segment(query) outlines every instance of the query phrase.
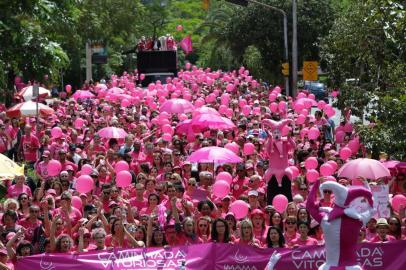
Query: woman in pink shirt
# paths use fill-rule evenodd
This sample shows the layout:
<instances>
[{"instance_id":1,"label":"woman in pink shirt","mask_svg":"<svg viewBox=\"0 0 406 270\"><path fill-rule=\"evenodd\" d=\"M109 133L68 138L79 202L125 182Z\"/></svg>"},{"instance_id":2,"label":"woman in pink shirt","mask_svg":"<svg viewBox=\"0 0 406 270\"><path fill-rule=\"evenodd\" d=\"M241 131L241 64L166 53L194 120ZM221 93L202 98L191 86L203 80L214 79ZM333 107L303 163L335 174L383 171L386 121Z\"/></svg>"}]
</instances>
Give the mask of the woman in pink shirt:
<instances>
[{"instance_id":1,"label":"woman in pink shirt","mask_svg":"<svg viewBox=\"0 0 406 270\"><path fill-rule=\"evenodd\" d=\"M254 237L261 243L261 247L266 245L266 238L268 229L265 223L265 216L263 212L259 209L256 209L251 212L251 219L253 226Z\"/></svg>"},{"instance_id":2,"label":"woman in pink shirt","mask_svg":"<svg viewBox=\"0 0 406 270\"><path fill-rule=\"evenodd\" d=\"M24 175L20 175L16 177L16 184L13 185L8 188L7 193L7 197L10 198L17 198L21 193L25 193L28 194L29 197L32 197L32 193L30 188L28 187L30 186L25 185L25 180L26 180Z\"/></svg>"},{"instance_id":3,"label":"woman in pink shirt","mask_svg":"<svg viewBox=\"0 0 406 270\"><path fill-rule=\"evenodd\" d=\"M318 241L317 240L313 238L308 236L308 232L309 234L310 227L309 223L301 221L298 224L298 228L300 236L292 241L292 245L295 247L296 246L306 246L317 245L318 243Z\"/></svg>"},{"instance_id":4,"label":"woman in pink shirt","mask_svg":"<svg viewBox=\"0 0 406 270\"><path fill-rule=\"evenodd\" d=\"M236 239L235 243L237 244L250 245L257 247L260 247L261 244L260 243L257 239L255 239L253 231L253 226L250 220L246 219L240 222L240 234L241 234L240 238Z\"/></svg>"},{"instance_id":5,"label":"woman in pink shirt","mask_svg":"<svg viewBox=\"0 0 406 270\"><path fill-rule=\"evenodd\" d=\"M284 235L285 241L288 246L291 246L292 239L293 240L297 238L301 236L299 234L297 231L297 220L296 216L288 216L285 221L285 230Z\"/></svg>"},{"instance_id":6,"label":"woman in pink shirt","mask_svg":"<svg viewBox=\"0 0 406 270\"><path fill-rule=\"evenodd\" d=\"M266 238L267 246L269 248L284 248L286 247L285 243L285 239L282 232L278 227L270 226L268 230Z\"/></svg>"}]
</instances>

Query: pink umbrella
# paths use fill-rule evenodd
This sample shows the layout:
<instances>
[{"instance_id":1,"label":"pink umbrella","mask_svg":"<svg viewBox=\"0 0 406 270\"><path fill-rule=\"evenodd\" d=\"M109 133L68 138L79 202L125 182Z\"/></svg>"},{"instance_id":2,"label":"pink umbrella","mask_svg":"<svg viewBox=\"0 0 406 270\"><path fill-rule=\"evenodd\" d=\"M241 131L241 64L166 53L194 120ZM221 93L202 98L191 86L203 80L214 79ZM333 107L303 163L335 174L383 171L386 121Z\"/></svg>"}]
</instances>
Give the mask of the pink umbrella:
<instances>
[{"instance_id":1,"label":"pink umbrella","mask_svg":"<svg viewBox=\"0 0 406 270\"><path fill-rule=\"evenodd\" d=\"M26 102L20 103L12 107L6 111L7 116L11 118L15 117L19 117L36 116L37 112L37 103L32 101L28 101ZM51 115L55 112L54 111L53 109L41 103L38 103L38 114L42 116L46 116Z\"/></svg>"},{"instance_id":2,"label":"pink umbrella","mask_svg":"<svg viewBox=\"0 0 406 270\"><path fill-rule=\"evenodd\" d=\"M187 159L187 161L193 162L204 163L238 163L242 162L242 159L233 152L232 151L225 148L218 147L214 146L210 147L205 147L198 150L192 153Z\"/></svg>"},{"instance_id":3,"label":"pink umbrella","mask_svg":"<svg viewBox=\"0 0 406 270\"><path fill-rule=\"evenodd\" d=\"M82 99L87 99L94 98L95 96L94 94L87 90L77 90L72 96L75 100Z\"/></svg>"},{"instance_id":4,"label":"pink umbrella","mask_svg":"<svg viewBox=\"0 0 406 270\"><path fill-rule=\"evenodd\" d=\"M117 139L124 138L127 136L127 132L125 132L122 128L110 127L106 127L102 129L96 134L100 135L100 137L105 138L109 138L107 139L113 138Z\"/></svg>"},{"instance_id":5,"label":"pink umbrella","mask_svg":"<svg viewBox=\"0 0 406 270\"><path fill-rule=\"evenodd\" d=\"M220 116L221 115L209 114L199 114L194 117L193 118L191 122L192 127L202 129L200 130L207 129L217 129L221 130L232 129L236 127L234 123L228 119Z\"/></svg>"},{"instance_id":6,"label":"pink umbrella","mask_svg":"<svg viewBox=\"0 0 406 270\"><path fill-rule=\"evenodd\" d=\"M220 113L215 109L210 107L204 106L201 107L195 110L195 112L203 114L211 114L220 115Z\"/></svg>"},{"instance_id":7,"label":"pink umbrella","mask_svg":"<svg viewBox=\"0 0 406 270\"><path fill-rule=\"evenodd\" d=\"M391 160L383 162L383 164L386 168L391 169L395 169L400 162L396 160Z\"/></svg>"},{"instance_id":8,"label":"pink umbrella","mask_svg":"<svg viewBox=\"0 0 406 270\"><path fill-rule=\"evenodd\" d=\"M160 107L160 112L175 113L187 113L192 112L194 111L194 107L192 103L184 99L179 99L175 98L165 101Z\"/></svg>"},{"instance_id":9,"label":"pink umbrella","mask_svg":"<svg viewBox=\"0 0 406 270\"><path fill-rule=\"evenodd\" d=\"M188 119L183 121L179 123L178 123L175 129L176 129L176 133L181 134L187 134L194 133L194 131L192 128L191 123L192 120L190 119ZM196 132L197 130L197 129L195 130Z\"/></svg>"},{"instance_id":10,"label":"pink umbrella","mask_svg":"<svg viewBox=\"0 0 406 270\"><path fill-rule=\"evenodd\" d=\"M296 100L295 103L296 104L300 104L305 105L307 103L311 104L311 106L317 106L318 104L315 100L308 98L300 98Z\"/></svg>"},{"instance_id":11,"label":"pink umbrella","mask_svg":"<svg viewBox=\"0 0 406 270\"><path fill-rule=\"evenodd\" d=\"M368 179L372 179L374 180L385 177L389 177L391 176L389 171L382 163L378 161L373 159L363 158L352 160L343 165L338 172L338 177L346 177L350 179L355 179L358 177L362 177Z\"/></svg>"}]
</instances>

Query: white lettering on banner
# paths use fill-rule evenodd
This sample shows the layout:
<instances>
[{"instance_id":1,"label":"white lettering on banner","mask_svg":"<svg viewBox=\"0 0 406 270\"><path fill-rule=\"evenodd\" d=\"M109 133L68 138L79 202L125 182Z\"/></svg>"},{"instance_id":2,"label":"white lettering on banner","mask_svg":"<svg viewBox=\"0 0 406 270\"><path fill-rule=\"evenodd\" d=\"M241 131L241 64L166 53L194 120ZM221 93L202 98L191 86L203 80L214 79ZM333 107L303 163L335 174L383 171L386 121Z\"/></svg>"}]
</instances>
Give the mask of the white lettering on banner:
<instances>
[{"instance_id":1,"label":"white lettering on banner","mask_svg":"<svg viewBox=\"0 0 406 270\"><path fill-rule=\"evenodd\" d=\"M357 261L362 265L360 266L377 267L383 267L383 250L379 247L372 248L364 247L365 248L360 248L357 252Z\"/></svg>"},{"instance_id":2,"label":"white lettering on banner","mask_svg":"<svg viewBox=\"0 0 406 270\"><path fill-rule=\"evenodd\" d=\"M293 250L291 254L291 258L294 265L297 269L315 269L322 265L325 261L325 251L323 248L318 250L311 251L305 250ZM358 263L362 266L375 267L383 267L383 250L379 247L372 248L364 247L357 250L357 259Z\"/></svg>"},{"instance_id":3,"label":"white lettering on banner","mask_svg":"<svg viewBox=\"0 0 406 270\"><path fill-rule=\"evenodd\" d=\"M255 266L245 265L223 265L223 269L226 270L258 270Z\"/></svg>"},{"instance_id":4,"label":"white lettering on banner","mask_svg":"<svg viewBox=\"0 0 406 270\"><path fill-rule=\"evenodd\" d=\"M153 268L151 269L162 268L175 268L181 265L184 260L186 259L186 255L183 251L179 250L175 252L169 251L165 251L161 250L150 252L138 252L134 250L131 251L127 250L125 251L120 251L116 254L112 253L102 253L98 254L98 258L101 264L106 268L110 265L112 265L121 269L131 269L137 267L144 269Z\"/></svg>"},{"instance_id":5,"label":"white lettering on banner","mask_svg":"<svg viewBox=\"0 0 406 270\"><path fill-rule=\"evenodd\" d=\"M234 259L237 263L242 264L247 262L248 260L248 256L239 255L239 248L234 256Z\"/></svg>"}]
</instances>

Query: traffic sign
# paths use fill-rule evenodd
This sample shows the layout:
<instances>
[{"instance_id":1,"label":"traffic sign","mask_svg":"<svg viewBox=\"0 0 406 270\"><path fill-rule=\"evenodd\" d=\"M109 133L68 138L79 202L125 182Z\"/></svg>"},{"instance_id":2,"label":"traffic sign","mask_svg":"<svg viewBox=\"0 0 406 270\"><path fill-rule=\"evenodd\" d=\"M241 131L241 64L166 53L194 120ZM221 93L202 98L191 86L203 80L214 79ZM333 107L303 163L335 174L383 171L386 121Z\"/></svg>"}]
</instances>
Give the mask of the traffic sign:
<instances>
[{"instance_id":1,"label":"traffic sign","mask_svg":"<svg viewBox=\"0 0 406 270\"><path fill-rule=\"evenodd\" d=\"M285 76L289 76L289 63L285 62L287 63L283 63L282 66L282 74Z\"/></svg>"},{"instance_id":2,"label":"traffic sign","mask_svg":"<svg viewBox=\"0 0 406 270\"><path fill-rule=\"evenodd\" d=\"M308 81L317 81L318 79L318 62L316 61L304 61L303 64L303 80Z\"/></svg>"}]
</instances>

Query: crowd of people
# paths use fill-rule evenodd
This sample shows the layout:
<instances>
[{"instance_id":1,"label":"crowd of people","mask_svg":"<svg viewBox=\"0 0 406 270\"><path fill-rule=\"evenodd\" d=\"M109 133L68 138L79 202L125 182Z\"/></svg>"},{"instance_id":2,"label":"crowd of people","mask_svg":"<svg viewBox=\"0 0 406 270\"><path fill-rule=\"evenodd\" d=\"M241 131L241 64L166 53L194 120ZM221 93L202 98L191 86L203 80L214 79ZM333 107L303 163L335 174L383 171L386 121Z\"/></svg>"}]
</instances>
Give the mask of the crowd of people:
<instances>
[{"instance_id":1,"label":"crowd of people","mask_svg":"<svg viewBox=\"0 0 406 270\"><path fill-rule=\"evenodd\" d=\"M313 220L305 206L311 183L306 178L305 160L309 157L316 157L320 165L329 160L335 161L340 168L346 161L340 157L339 150L358 136L349 123L350 110L345 113L338 128L322 108L312 115L310 110L297 112L294 105L295 99L282 95L279 87L270 88L254 80L244 68L226 73L189 67L176 78L150 85L146 90L134 85L137 73L126 73L121 76L114 76L105 84L89 85L85 87L98 97L90 102L68 98L54 99L51 105L55 114L36 118L9 118L5 112L0 114L0 152L19 162L24 162L27 174L1 181L7 190L6 197L1 204L0 241L0 269L12 269L19 258L41 253L72 253L121 248L156 247L197 244L210 242L249 245L258 248L294 247L323 244L323 232L319 224ZM281 120L287 117L296 122L281 135L294 140L297 145L289 154L289 162L299 170L299 175L290 181L292 198L283 211L278 211L267 198L268 188L265 176L269 163L265 146L271 134L262 124L263 119ZM384 242L405 239L404 206L398 213L392 210L389 218L372 218L359 235L359 242ZM236 128L223 130L197 130L182 134L176 131L177 124L197 113L204 113L203 104L208 112L210 107L232 120ZM242 164L192 163L187 160L190 154L203 147L213 146L226 147L229 143L237 147L236 153L243 159ZM192 101L196 107L196 113L165 114L159 111L159 104L171 97L184 98ZM370 184L388 184L393 195L406 193L405 170L395 168L391 179L369 179ZM222 197L215 196L211 190L220 172L228 172L233 178L229 193ZM127 162L132 179L130 186L120 188L116 182L117 171L115 165L120 162ZM84 166L92 168L88 173L94 182L92 190L86 193L77 192L77 180L84 172ZM123 128L128 134L123 138L102 138L97 132L106 126ZM229 206L236 200L246 201L250 212L244 218L237 218ZM121 99L112 99L109 90L121 88L135 99L124 107ZM334 204L334 196L327 190L319 196L319 205L327 207ZM309 139L302 130L316 127L320 133L317 139ZM57 175L49 176L49 164L57 160L61 167ZM162 136L161 123L168 123L173 129L171 136ZM337 178L338 183L349 186L355 179ZM354 159L365 154L361 146L349 159ZM243 146L248 143L254 144L255 150L247 154ZM51 131L58 126L63 132L58 135ZM314 99L311 93L301 92L304 97ZM306 117L300 125L297 120L302 114ZM344 138L337 138L337 132L344 132ZM275 109L273 103L284 104ZM79 117L83 122L82 126L77 124ZM248 104L250 111L244 110Z\"/></svg>"}]
</instances>

